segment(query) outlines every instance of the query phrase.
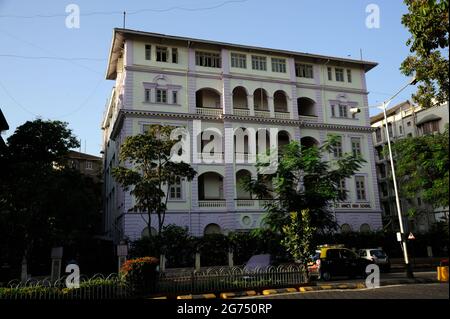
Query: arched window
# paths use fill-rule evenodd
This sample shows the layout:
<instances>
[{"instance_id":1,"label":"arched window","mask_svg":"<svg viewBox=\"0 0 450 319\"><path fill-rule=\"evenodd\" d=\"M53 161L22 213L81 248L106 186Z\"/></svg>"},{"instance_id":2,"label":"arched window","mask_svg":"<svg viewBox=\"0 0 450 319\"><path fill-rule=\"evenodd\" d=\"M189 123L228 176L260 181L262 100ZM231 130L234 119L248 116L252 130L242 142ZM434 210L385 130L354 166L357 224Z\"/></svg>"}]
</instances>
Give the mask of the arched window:
<instances>
[{"instance_id":1,"label":"arched window","mask_svg":"<svg viewBox=\"0 0 450 319\"><path fill-rule=\"evenodd\" d=\"M209 88L204 88L197 91L196 92L196 107L201 108L221 108L220 95L216 90Z\"/></svg>"},{"instance_id":2,"label":"arched window","mask_svg":"<svg viewBox=\"0 0 450 319\"><path fill-rule=\"evenodd\" d=\"M281 151L285 145L289 144L290 140L290 138L288 132L284 131L280 131L279 130L277 139L278 145L278 150Z\"/></svg>"},{"instance_id":3,"label":"arched window","mask_svg":"<svg viewBox=\"0 0 450 319\"><path fill-rule=\"evenodd\" d=\"M347 233L352 231L352 229L350 225L346 223L345 223L341 225L341 232L343 233Z\"/></svg>"},{"instance_id":4,"label":"arched window","mask_svg":"<svg viewBox=\"0 0 450 319\"><path fill-rule=\"evenodd\" d=\"M371 231L370 225L366 223L362 223L364 224L361 224L360 228L360 232L364 232L366 233Z\"/></svg>"},{"instance_id":5,"label":"arched window","mask_svg":"<svg viewBox=\"0 0 450 319\"><path fill-rule=\"evenodd\" d=\"M247 92L245 88L241 86L237 86L239 87L234 88L232 93L233 101L233 108L238 109L248 109L247 100Z\"/></svg>"},{"instance_id":6,"label":"arched window","mask_svg":"<svg viewBox=\"0 0 450 319\"><path fill-rule=\"evenodd\" d=\"M288 112L287 96L285 92L281 90L279 90L275 92L273 97L274 101L274 108L275 112Z\"/></svg>"},{"instance_id":7,"label":"arched window","mask_svg":"<svg viewBox=\"0 0 450 319\"><path fill-rule=\"evenodd\" d=\"M222 233L221 228L220 226L214 223L211 223L206 226L204 230L204 235L216 234L220 234Z\"/></svg>"},{"instance_id":8,"label":"arched window","mask_svg":"<svg viewBox=\"0 0 450 319\"><path fill-rule=\"evenodd\" d=\"M142 230L141 234L141 238L147 237L154 236L157 234L157 230L153 227L152 226L149 233L148 227L146 227Z\"/></svg>"},{"instance_id":9,"label":"arched window","mask_svg":"<svg viewBox=\"0 0 450 319\"><path fill-rule=\"evenodd\" d=\"M316 111L316 105L315 101L309 98L305 97L301 97L297 99L298 114L301 116L317 116Z\"/></svg>"},{"instance_id":10,"label":"arched window","mask_svg":"<svg viewBox=\"0 0 450 319\"><path fill-rule=\"evenodd\" d=\"M223 193L223 177L219 174L215 172L208 172L201 174L198 178L198 188L199 192L198 195L200 200L220 200L224 198Z\"/></svg>"},{"instance_id":11,"label":"arched window","mask_svg":"<svg viewBox=\"0 0 450 319\"><path fill-rule=\"evenodd\" d=\"M314 138L309 136L304 136L306 137L302 137L300 141L301 143L301 147L303 148L307 148L315 146L319 146L319 142Z\"/></svg>"},{"instance_id":12,"label":"arched window","mask_svg":"<svg viewBox=\"0 0 450 319\"><path fill-rule=\"evenodd\" d=\"M251 178L251 174L248 170L242 169L236 172L236 191L237 199L251 199L251 195L250 192L246 191L244 188L243 183L245 179Z\"/></svg>"},{"instance_id":13,"label":"arched window","mask_svg":"<svg viewBox=\"0 0 450 319\"><path fill-rule=\"evenodd\" d=\"M253 96L254 102L254 106L255 110L269 111L268 110L268 97L267 93L264 89L260 88L259 88L254 91Z\"/></svg>"}]
</instances>

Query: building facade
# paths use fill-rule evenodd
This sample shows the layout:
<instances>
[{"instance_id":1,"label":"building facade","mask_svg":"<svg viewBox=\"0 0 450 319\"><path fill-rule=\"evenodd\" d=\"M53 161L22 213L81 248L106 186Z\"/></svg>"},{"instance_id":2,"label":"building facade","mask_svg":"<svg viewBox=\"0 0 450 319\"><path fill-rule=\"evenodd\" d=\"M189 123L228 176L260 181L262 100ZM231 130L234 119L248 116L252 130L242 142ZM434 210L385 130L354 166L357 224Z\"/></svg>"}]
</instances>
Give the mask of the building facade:
<instances>
[{"instance_id":1,"label":"building facade","mask_svg":"<svg viewBox=\"0 0 450 319\"><path fill-rule=\"evenodd\" d=\"M71 168L77 169L80 173L90 177L97 182L101 181L102 177L102 158L90 154L79 152L72 150L70 150L67 156L68 164Z\"/></svg>"},{"instance_id":2,"label":"building facade","mask_svg":"<svg viewBox=\"0 0 450 319\"><path fill-rule=\"evenodd\" d=\"M121 29L114 29L106 78L115 81L102 123L104 142L105 230L113 239L136 239L154 229L146 230L145 215L129 212L134 199L118 185L111 176L111 169L119 164L118 157L120 146L126 137L144 132L148 125L163 124L184 127L189 131L190 149L189 160L198 174L191 183L183 181L171 188L165 222L188 227L191 234L198 236L207 233L250 230L261 226L263 217L263 203L254 199L242 189L240 182L244 176L257 176L253 155L258 148L275 147L296 139L305 147L321 144L329 134L339 135L342 143L333 156L339 156L346 152L358 152L367 161L355 176L343 182L342 188L347 190L347 200L334 206L335 218L343 231L377 230L382 227L372 137L369 116L365 73L377 65L372 62L337 58L304 53L262 48ZM361 106L362 112L353 114L349 109ZM240 128L245 133L237 138ZM237 137L226 138L229 132ZM249 132L257 132L254 139Z\"/></svg>"},{"instance_id":3,"label":"building facade","mask_svg":"<svg viewBox=\"0 0 450 319\"><path fill-rule=\"evenodd\" d=\"M407 100L387 110L387 128L392 144L397 140L409 137L415 137L438 132L443 133L449 121L449 114L448 103L436 106L428 109L424 109L414 104ZM382 207L384 224L386 228L398 230L398 216L396 208L394 188L391 179L391 170L389 161L387 157L383 155L383 148L387 145L386 128L386 124L383 113L371 117L371 125L375 130L373 134L376 166L381 206ZM408 200L405 198L400 198L403 217L403 225L407 227L407 231L416 232L424 232L428 231L431 225L436 222L444 219L448 221L448 207L434 209L431 204L423 201L420 194L413 200ZM416 209L418 213L415 217L408 217L407 212L412 208Z\"/></svg>"}]
</instances>

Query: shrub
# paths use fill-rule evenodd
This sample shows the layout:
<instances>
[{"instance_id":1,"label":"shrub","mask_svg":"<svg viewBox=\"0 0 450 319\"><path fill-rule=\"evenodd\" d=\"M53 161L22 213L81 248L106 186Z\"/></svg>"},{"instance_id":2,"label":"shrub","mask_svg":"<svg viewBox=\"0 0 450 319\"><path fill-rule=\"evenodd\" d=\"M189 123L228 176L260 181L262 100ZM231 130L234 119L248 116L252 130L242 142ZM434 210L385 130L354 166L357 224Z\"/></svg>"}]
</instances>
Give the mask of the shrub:
<instances>
[{"instance_id":1,"label":"shrub","mask_svg":"<svg viewBox=\"0 0 450 319\"><path fill-rule=\"evenodd\" d=\"M147 293L153 291L155 287L157 279L157 273L156 269L159 263L158 259L154 257L141 257L143 258L131 259L125 262L121 268L121 273L123 277L130 285L133 292L137 294Z\"/></svg>"}]
</instances>

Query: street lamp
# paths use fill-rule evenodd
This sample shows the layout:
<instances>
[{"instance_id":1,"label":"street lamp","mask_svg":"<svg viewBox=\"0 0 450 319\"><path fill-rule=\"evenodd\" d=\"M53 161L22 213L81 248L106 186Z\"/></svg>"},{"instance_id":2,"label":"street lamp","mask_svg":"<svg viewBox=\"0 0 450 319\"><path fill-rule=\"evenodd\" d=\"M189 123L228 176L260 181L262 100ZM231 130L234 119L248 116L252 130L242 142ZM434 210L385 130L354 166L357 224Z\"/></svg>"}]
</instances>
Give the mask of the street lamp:
<instances>
[{"instance_id":1,"label":"street lamp","mask_svg":"<svg viewBox=\"0 0 450 319\"><path fill-rule=\"evenodd\" d=\"M385 129L388 147L390 164L393 178L394 190L397 210L399 221L401 240L402 249L404 257L406 272L408 278L412 278L414 277L411 265L409 261L406 239L405 235L401 210L400 201L397 185L395 170L393 158L389 133L388 126L387 115L386 110L388 106L394 98L410 85L414 85L416 83L416 79L414 77L410 82L405 85L396 93L391 97L382 103L381 107L383 110L385 125ZM361 112L359 108L353 108L349 111L353 113L357 113Z\"/></svg>"}]
</instances>

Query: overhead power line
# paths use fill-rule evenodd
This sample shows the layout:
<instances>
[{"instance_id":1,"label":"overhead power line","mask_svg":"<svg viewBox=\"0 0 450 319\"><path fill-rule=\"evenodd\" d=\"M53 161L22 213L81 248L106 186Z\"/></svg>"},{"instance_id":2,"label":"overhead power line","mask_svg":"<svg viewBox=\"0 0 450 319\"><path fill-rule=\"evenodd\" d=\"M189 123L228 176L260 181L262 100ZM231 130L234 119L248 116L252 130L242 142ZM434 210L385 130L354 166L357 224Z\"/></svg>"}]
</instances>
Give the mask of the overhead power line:
<instances>
[{"instance_id":1,"label":"overhead power line","mask_svg":"<svg viewBox=\"0 0 450 319\"><path fill-rule=\"evenodd\" d=\"M202 7L194 8L179 6L174 6L166 8L157 9L153 8L141 9L126 11L128 15L133 15L142 13L147 12L151 12L162 13L176 10L193 12L198 11L203 11L216 9L232 3L243 3L249 0L228 0L230 1L225 1L218 4ZM52 14L44 14L26 15L22 15L6 14L0 15L0 18L9 18L24 19L43 18L47 18L64 17L68 15L65 13L56 13ZM101 11L85 12L87 13L80 12L80 16L85 16L112 15L116 15L123 14L123 10L117 11Z\"/></svg>"}]
</instances>

